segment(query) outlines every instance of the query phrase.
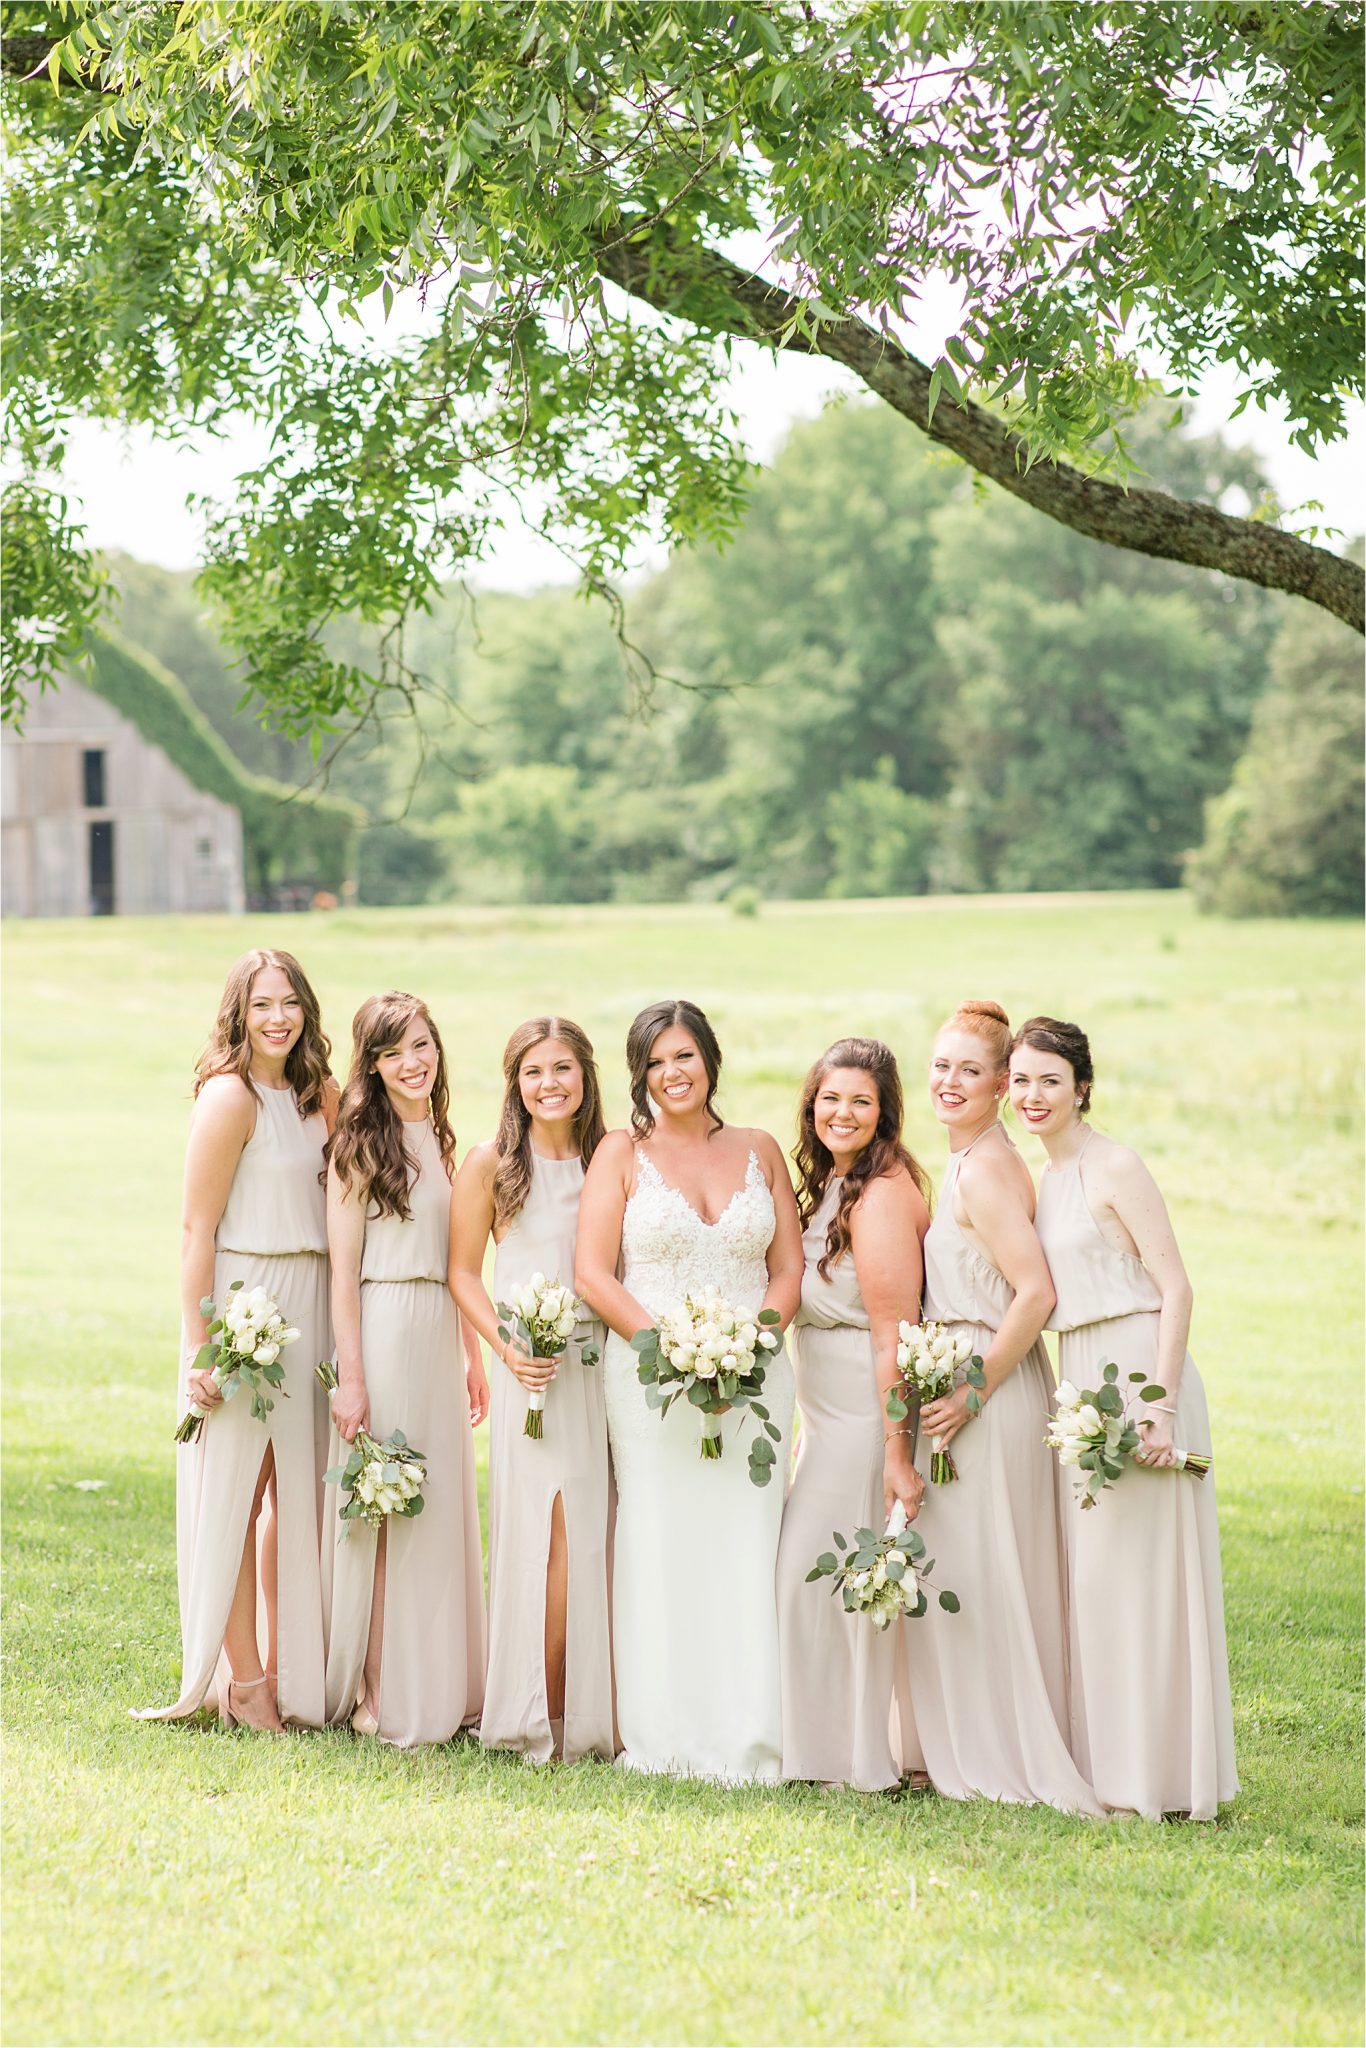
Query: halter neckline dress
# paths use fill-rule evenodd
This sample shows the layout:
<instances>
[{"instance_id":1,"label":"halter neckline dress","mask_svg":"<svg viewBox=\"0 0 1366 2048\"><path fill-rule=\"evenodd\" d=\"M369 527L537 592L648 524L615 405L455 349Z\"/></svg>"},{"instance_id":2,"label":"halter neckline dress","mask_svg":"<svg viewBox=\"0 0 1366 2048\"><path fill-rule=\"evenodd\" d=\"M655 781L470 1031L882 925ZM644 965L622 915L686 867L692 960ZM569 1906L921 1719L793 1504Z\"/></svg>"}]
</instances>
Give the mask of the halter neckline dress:
<instances>
[{"instance_id":1,"label":"halter neckline dress","mask_svg":"<svg viewBox=\"0 0 1366 2048\"><path fill-rule=\"evenodd\" d=\"M1238 1791L1224 1621L1215 1474L1203 1478L1133 1465L1083 1513L1071 1473L1065 1474L1063 1519L1071 1577L1071 1698L1075 1755L1105 1806L1157 1818L1170 1811L1210 1820ZM1059 1333L1059 1376L1082 1388L1099 1385L1101 1365L1111 1359L1121 1367L1121 1386L1130 1370L1156 1371L1161 1298L1157 1283L1139 1258L1108 1243L1086 1198L1084 1161L1095 1134L1089 1131L1074 1159L1044 1170L1037 1221L1058 1297L1048 1325ZM1175 1442L1183 1449L1210 1454L1211 1436L1205 1389L1193 1360L1186 1354L1173 1421Z\"/></svg>"}]
</instances>

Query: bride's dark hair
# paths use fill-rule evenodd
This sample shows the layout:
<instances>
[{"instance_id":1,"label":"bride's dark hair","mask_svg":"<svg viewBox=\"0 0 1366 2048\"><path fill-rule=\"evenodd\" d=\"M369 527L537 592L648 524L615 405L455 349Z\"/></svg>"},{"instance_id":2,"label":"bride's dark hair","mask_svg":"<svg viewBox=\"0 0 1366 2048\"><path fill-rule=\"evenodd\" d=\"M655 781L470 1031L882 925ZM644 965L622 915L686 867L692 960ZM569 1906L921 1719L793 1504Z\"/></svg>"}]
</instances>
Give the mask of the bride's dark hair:
<instances>
[{"instance_id":1,"label":"bride's dark hair","mask_svg":"<svg viewBox=\"0 0 1366 2048\"><path fill-rule=\"evenodd\" d=\"M376 1064L381 1055L398 1047L410 1023L420 1017L429 1029L438 1057L429 1101L431 1120L448 1173L455 1148L455 1136L449 1122L447 1069L441 1038L426 1006L418 997L396 990L366 999L354 1016L351 1066L338 1108L336 1128L326 1151L344 1189L354 1183L365 1196L371 1221L388 1214L407 1222L411 1217L409 1198L413 1168L404 1143L403 1124L391 1103Z\"/></svg>"},{"instance_id":2,"label":"bride's dark hair","mask_svg":"<svg viewBox=\"0 0 1366 2048\"><path fill-rule=\"evenodd\" d=\"M702 1055L708 1086L704 1110L718 1130L724 1122L713 1106L723 1058L714 1030L702 1009L687 999L667 999L652 1004L638 1014L629 1028L626 1044L632 1106L631 1129L635 1139L649 1138L656 1125L648 1089L647 1073L653 1045L664 1030L677 1026L689 1031Z\"/></svg>"},{"instance_id":3,"label":"bride's dark hair","mask_svg":"<svg viewBox=\"0 0 1366 2048\"><path fill-rule=\"evenodd\" d=\"M895 1057L882 1041L848 1036L834 1043L812 1066L803 1085L798 1114L798 1142L792 1154L798 1173L798 1202L803 1228L819 1208L834 1168L834 1157L815 1132L814 1103L827 1074L837 1069L852 1069L866 1074L877 1093L879 1110L874 1136L850 1164L843 1178L838 1205L827 1232L826 1249L816 1267L822 1279L828 1279L828 1264L839 1261L851 1245L850 1217L869 1182L901 1165L907 1170L928 1205L932 1190L928 1176L902 1141L903 1090Z\"/></svg>"}]
</instances>

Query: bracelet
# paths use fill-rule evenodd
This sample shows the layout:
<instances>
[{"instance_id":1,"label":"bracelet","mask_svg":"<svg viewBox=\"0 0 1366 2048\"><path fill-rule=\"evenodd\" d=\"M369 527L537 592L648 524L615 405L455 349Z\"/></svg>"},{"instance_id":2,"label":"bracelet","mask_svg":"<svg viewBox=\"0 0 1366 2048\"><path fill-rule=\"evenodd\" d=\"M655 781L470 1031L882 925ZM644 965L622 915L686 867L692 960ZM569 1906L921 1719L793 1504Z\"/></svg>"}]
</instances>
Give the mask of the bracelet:
<instances>
[{"instance_id":1,"label":"bracelet","mask_svg":"<svg viewBox=\"0 0 1366 2048\"><path fill-rule=\"evenodd\" d=\"M1157 1412L1162 1412L1174 1415L1176 1411L1175 1404L1152 1404Z\"/></svg>"},{"instance_id":2,"label":"bracelet","mask_svg":"<svg viewBox=\"0 0 1366 2048\"><path fill-rule=\"evenodd\" d=\"M915 1433L909 1427L889 1432L884 1432L884 1443L888 1442L897 1437L909 1436Z\"/></svg>"}]
</instances>

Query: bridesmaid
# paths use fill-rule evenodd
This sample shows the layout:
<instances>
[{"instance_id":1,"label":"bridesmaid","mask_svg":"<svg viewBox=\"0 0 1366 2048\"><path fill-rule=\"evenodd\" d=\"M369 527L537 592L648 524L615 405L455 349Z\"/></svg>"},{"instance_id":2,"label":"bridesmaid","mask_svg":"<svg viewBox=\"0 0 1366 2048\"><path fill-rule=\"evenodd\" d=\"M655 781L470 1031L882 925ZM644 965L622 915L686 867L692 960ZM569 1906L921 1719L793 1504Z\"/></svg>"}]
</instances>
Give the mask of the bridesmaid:
<instances>
[{"instance_id":1,"label":"bridesmaid","mask_svg":"<svg viewBox=\"0 0 1366 2048\"><path fill-rule=\"evenodd\" d=\"M593 1047L580 1026L566 1019L539 1016L514 1030L503 1055L505 1094L497 1137L469 1152L456 1180L452 1288L466 1321L490 1344L500 1360L492 1381L489 1505L489 1664L480 1734L486 1746L513 1749L534 1761L614 1756L607 1564L609 1465L601 1367L583 1367L577 1354L591 1341L601 1354L602 1337L586 1319L559 1359L535 1359L498 1335L498 1316L481 1277L487 1242L495 1238L494 1300L501 1300L537 1272L573 1288L579 1203L586 1167L605 1131ZM545 1388L544 1436L535 1441L524 1434L529 1392Z\"/></svg>"},{"instance_id":2,"label":"bridesmaid","mask_svg":"<svg viewBox=\"0 0 1366 2048\"><path fill-rule=\"evenodd\" d=\"M926 1769L936 1790L951 1797L1049 1803L1064 1810L1101 1811L1069 1754L1063 1559L1056 1467L1043 1439L1055 1384L1040 1335L1054 1302L1053 1286L1033 1224L1034 1192L1031 1177L997 1117L1006 1084L1010 1031L1004 1010L990 1002L964 1002L938 1033L930 1066L930 1100L949 1137L949 1163L935 1217L925 1240L926 1315L970 1336L983 1360L986 1383L979 1416L970 1417L964 1385L922 1408L916 1461L927 1478L932 1438L953 1449L958 1481L928 1485L918 1526L938 1566L936 1579L961 1597L961 1613L945 1614L934 1601L911 1631L902 1672Z\"/></svg>"},{"instance_id":3,"label":"bridesmaid","mask_svg":"<svg viewBox=\"0 0 1366 2048\"><path fill-rule=\"evenodd\" d=\"M175 1705L140 1717L180 1719L212 1699L226 1723L279 1732L284 1723L320 1726L323 1719L323 1627L318 1562L319 1504L314 1366L330 1349L326 1217L320 1177L337 1098L316 997L297 961L286 952L256 948L237 962L228 976L212 1038L198 1063L185 1173L181 1265L182 1334L177 1419L191 1401L208 1411L197 1441L180 1447L177 1456L177 1552L183 1654L181 1694ZM282 1354L284 1385L265 1424L252 1417L249 1399L224 1402L211 1374L191 1369L206 1334L200 1298L223 1305L232 1281L263 1287L301 1334Z\"/></svg>"},{"instance_id":4,"label":"bridesmaid","mask_svg":"<svg viewBox=\"0 0 1366 2048\"><path fill-rule=\"evenodd\" d=\"M353 1056L330 1151L327 1203L339 1385L331 1400L336 1427L348 1444L362 1427L382 1440L398 1427L425 1458L424 1511L415 1518L390 1518L377 1533L363 1522L343 1523L333 1507L330 1517L331 1605L326 1680L327 1719L400 1746L445 1741L479 1715L484 1681L484 1623L481 1550L471 1431L487 1410L487 1389L476 1347L461 1376L461 1321L448 1289L452 1220L451 1163L456 1142L447 1117L447 1072L439 1034L423 1002L393 990L363 1002L353 1021Z\"/></svg>"},{"instance_id":5,"label":"bridesmaid","mask_svg":"<svg viewBox=\"0 0 1366 2048\"><path fill-rule=\"evenodd\" d=\"M813 1066L802 1089L796 1152L805 1263L800 1307L792 1329L797 1400L802 1426L794 1479L783 1517L777 1573L785 1778L847 1784L868 1791L891 1788L902 1775L891 1749L890 1728L897 1630L881 1632L848 1616L824 1583L808 1585L805 1577L836 1531L882 1527L897 1499L914 1520L925 1488L911 1454L912 1428L888 1423L884 1401L897 1380L898 1322L918 1320L923 1271L922 1241L929 1226L926 1176L902 1142L903 1098L898 1067L889 1049L877 1040L853 1037L837 1041Z\"/></svg>"},{"instance_id":6,"label":"bridesmaid","mask_svg":"<svg viewBox=\"0 0 1366 2048\"><path fill-rule=\"evenodd\" d=\"M1094 1072L1087 1036L1077 1025L1038 1016L1017 1031L1011 1048L1010 1095L1016 1114L1044 1143L1049 1156L1039 1196L1038 1229L1058 1294L1050 1325L1059 1331L1060 1376L1081 1387L1097 1385L1103 1362L1143 1371L1166 1389L1166 1399L1147 1410L1141 1461L1157 1470L1131 1470L1085 1514L1074 1497L1065 1504L1064 1519L1072 1581L1071 1628L1073 1729L1078 1761L1106 1806L1156 1819L1169 1812L1210 1820L1237 1792L1213 1475L1198 1481L1171 1471L1174 1446L1210 1454L1210 1429L1204 1389L1187 1347L1193 1296L1162 1196L1138 1155L1087 1126Z\"/></svg>"}]
</instances>

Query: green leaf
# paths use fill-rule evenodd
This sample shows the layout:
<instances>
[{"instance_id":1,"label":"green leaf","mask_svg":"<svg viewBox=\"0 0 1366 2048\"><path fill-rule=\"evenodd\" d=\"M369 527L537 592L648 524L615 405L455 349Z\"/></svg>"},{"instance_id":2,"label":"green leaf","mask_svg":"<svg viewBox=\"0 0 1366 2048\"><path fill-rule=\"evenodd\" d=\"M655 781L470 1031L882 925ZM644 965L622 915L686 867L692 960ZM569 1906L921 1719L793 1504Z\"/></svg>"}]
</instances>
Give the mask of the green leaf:
<instances>
[{"instance_id":1,"label":"green leaf","mask_svg":"<svg viewBox=\"0 0 1366 2048\"><path fill-rule=\"evenodd\" d=\"M938 1603L944 1611L957 1614L960 1610L960 1601L956 1594L948 1590L938 1592Z\"/></svg>"}]
</instances>

